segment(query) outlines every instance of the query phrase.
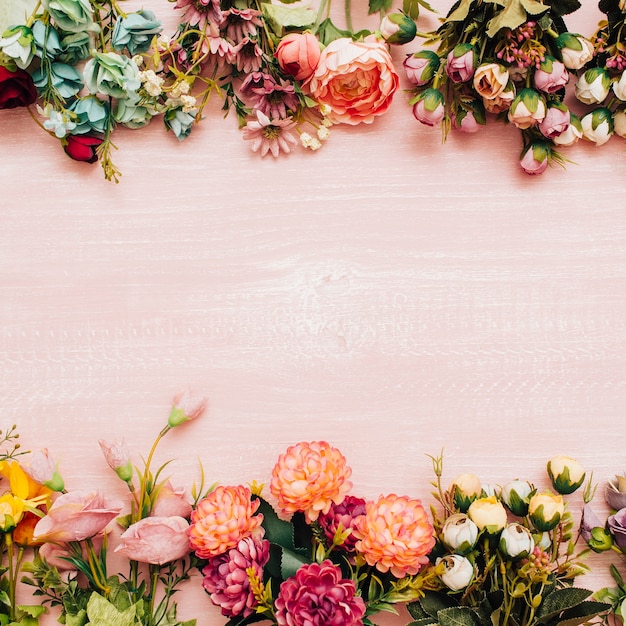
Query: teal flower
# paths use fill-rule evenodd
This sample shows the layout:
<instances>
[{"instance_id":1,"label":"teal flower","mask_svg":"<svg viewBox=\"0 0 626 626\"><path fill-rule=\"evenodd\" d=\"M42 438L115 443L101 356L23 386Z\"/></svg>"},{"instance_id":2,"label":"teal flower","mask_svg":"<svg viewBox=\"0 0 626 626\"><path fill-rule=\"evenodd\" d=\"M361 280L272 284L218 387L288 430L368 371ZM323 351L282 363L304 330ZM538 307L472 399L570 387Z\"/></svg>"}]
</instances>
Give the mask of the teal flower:
<instances>
[{"instance_id":1,"label":"teal flower","mask_svg":"<svg viewBox=\"0 0 626 626\"><path fill-rule=\"evenodd\" d=\"M152 39L162 31L161 24L152 11L146 10L141 10L137 12L129 14L125 17L118 18L115 24L111 40L114 50L121 51L126 47L132 56L138 53L146 52L150 47Z\"/></svg>"},{"instance_id":2,"label":"teal flower","mask_svg":"<svg viewBox=\"0 0 626 626\"><path fill-rule=\"evenodd\" d=\"M115 121L131 129L137 129L146 125L151 121L153 114L149 109L144 106L139 105L127 99L119 99L113 111L113 117Z\"/></svg>"},{"instance_id":3,"label":"teal flower","mask_svg":"<svg viewBox=\"0 0 626 626\"><path fill-rule=\"evenodd\" d=\"M180 142L185 139L190 133L196 118L194 114L185 112L179 108L177 109L171 109L164 115L164 122L167 129L172 131Z\"/></svg>"},{"instance_id":4,"label":"teal flower","mask_svg":"<svg viewBox=\"0 0 626 626\"><path fill-rule=\"evenodd\" d=\"M43 66L33 73L33 80L38 89L45 90L49 84L58 92L61 97L66 99L75 96L83 86L80 74L72 67L66 64L56 62L49 65L49 72L45 70L47 66Z\"/></svg>"},{"instance_id":5,"label":"teal flower","mask_svg":"<svg viewBox=\"0 0 626 626\"><path fill-rule=\"evenodd\" d=\"M81 61L88 59L90 55L91 41L91 37L89 33L85 31L83 32L66 34L61 41L62 53L59 57L60 61L67 63L71 65L75 65Z\"/></svg>"},{"instance_id":6,"label":"teal flower","mask_svg":"<svg viewBox=\"0 0 626 626\"><path fill-rule=\"evenodd\" d=\"M46 57L50 59L55 59L62 53L62 47L57 30L51 24L46 24L40 20L33 22L32 30L34 39L34 43L36 47L36 55L40 58ZM58 60L65 62L62 58Z\"/></svg>"},{"instance_id":7,"label":"teal flower","mask_svg":"<svg viewBox=\"0 0 626 626\"><path fill-rule=\"evenodd\" d=\"M135 63L130 58L114 53L103 53L95 52L93 56L86 64L84 70L84 77L86 86L92 94L100 93L117 98L125 98L138 99L137 92L141 84L138 78L139 71Z\"/></svg>"},{"instance_id":8,"label":"teal flower","mask_svg":"<svg viewBox=\"0 0 626 626\"><path fill-rule=\"evenodd\" d=\"M58 27L63 30L71 32L81 32L87 30L94 32L98 32L99 28L93 21L93 9L90 0L42 0L43 7L48 13Z\"/></svg>"},{"instance_id":9,"label":"teal flower","mask_svg":"<svg viewBox=\"0 0 626 626\"><path fill-rule=\"evenodd\" d=\"M98 133L104 133L108 124L109 112L109 104L92 95L84 97L76 99L68 108L75 116L76 124L73 134L85 134L94 131Z\"/></svg>"}]
</instances>

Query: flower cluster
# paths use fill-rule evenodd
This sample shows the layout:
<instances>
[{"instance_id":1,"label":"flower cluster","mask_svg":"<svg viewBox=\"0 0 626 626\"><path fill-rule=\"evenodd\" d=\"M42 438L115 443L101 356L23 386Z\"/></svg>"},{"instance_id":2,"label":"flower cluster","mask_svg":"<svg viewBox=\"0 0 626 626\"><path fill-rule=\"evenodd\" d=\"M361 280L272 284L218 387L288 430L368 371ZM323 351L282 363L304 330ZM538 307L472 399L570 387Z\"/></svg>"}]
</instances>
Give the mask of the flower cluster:
<instances>
[{"instance_id":1,"label":"flower cluster","mask_svg":"<svg viewBox=\"0 0 626 626\"><path fill-rule=\"evenodd\" d=\"M352 495L351 471L342 452L323 441L300 443L289 447L279 458L272 471L268 497L277 502L274 509L262 495L263 486L253 485L251 489L243 486L218 487L199 502L192 514L189 534L191 546L202 563L203 587L224 615L243 624L261 617L281 626L358 626L371 623L368 616L382 610L393 610L393 603L410 601L421 596L423 587L434 574L424 575L421 570L428 564L428 556L435 543L432 524L419 500L393 494L371 501Z\"/></svg>"},{"instance_id":2,"label":"flower cluster","mask_svg":"<svg viewBox=\"0 0 626 626\"><path fill-rule=\"evenodd\" d=\"M156 438L141 470L134 467L129 450L124 442L100 441L100 446L108 465L128 488L129 502L114 498L97 490L65 490L52 463L39 452L26 461L23 468L58 493L47 496L46 508L37 515L31 533L32 543L39 548L33 562L24 564L22 569L30 574L29 583L36 588L34 594L43 598L42 605L58 606L62 612L59 620L69 624L108 624L154 626L167 623L173 626L194 626L195 620L182 622L177 619L177 607L171 598L180 583L187 579L195 561L191 555L188 534L192 506L183 488L175 487L161 476L164 466L153 472L151 468L153 456L160 441L171 429L202 415L206 407L206 399L185 393L175 399L168 421ZM128 562L128 573L108 574L107 550L113 521L123 530L114 551Z\"/></svg>"},{"instance_id":3,"label":"flower cluster","mask_svg":"<svg viewBox=\"0 0 626 626\"><path fill-rule=\"evenodd\" d=\"M547 469L555 491L537 489L527 480L512 480L498 488L483 484L475 474L463 474L454 479L446 491L441 484L443 458L433 458L437 491L433 494L443 507L440 515L433 510L437 544L431 555L430 570L438 575L439 587L426 592L424 597L409 605L409 611L418 623L429 624L436 622L443 625L455 623L532 626L536 624L580 623L608 610L609 605L601 602L585 601L593 592L572 587L573 579L587 569L581 561L582 553L575 555L576 536L573 532L573 523L563 497L581 487L586 475L581 465L569 457L557 456L548 463Z\"/></svg>"},{"instance_id":4,"label":"flower cluster","mask_svg":"<svg viewBox=\"0 0 626 626\"><path fill-rule=\"evenodd\" d=\"M551 162L564 163L564 158L556 149L570 145L582 136L581 123L564 102L565 90L571 72L581 68L591 56L587 40L567 31L562 15L577 9L580 4L577 0L556 3L516 0L504 2L485 2L481 0L464 0L457 3L437 31L429 34L426 44L437 46L436 51L425 49L406 57L404 64L408 78L415 86L411 102L416 120L431 126L442 124L444 139L451 129L473 134L484 125L489 114L521 130L522 146L520 166L527 174L541 174Z\"/></svg>"}]
</instances>

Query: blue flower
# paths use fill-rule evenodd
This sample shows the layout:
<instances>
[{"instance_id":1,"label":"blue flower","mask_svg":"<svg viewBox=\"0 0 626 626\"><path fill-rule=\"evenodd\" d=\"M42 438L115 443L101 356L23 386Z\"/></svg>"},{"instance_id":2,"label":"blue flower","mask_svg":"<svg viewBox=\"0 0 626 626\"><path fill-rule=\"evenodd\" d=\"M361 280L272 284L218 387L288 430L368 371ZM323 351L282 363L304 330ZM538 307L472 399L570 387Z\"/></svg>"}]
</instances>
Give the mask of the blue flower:
<instances>
[{"instance_id":1,"label":"blue flower","mask_svg":"<svg viewBox=\"0 0 626 626\"><path fill-rule=\"evenodd\" d=\"M62 98L70 98L76 95L83 86L80 74L72 67L63 63L54 62L48 65L44 65L34 72L32 76L34 83L40 91L45 91L48 85L52 85L58 92ZM49 66L49 72L46 70Z\"/></svg>"},{"instance_id":2,"label":"blue flower","mask_svg":"<svg viewBox=\"0 0 626 626\"><path fill-rule=\"evenodd\" d=\"M115 24L111 40L114 50L121 51L125 46L132 55L148 51L153 37L161 32L161 22L157 19L153 12L144 9L137 12L128 14L127 16L118 18Z\"/></svg>"}]
</instances>

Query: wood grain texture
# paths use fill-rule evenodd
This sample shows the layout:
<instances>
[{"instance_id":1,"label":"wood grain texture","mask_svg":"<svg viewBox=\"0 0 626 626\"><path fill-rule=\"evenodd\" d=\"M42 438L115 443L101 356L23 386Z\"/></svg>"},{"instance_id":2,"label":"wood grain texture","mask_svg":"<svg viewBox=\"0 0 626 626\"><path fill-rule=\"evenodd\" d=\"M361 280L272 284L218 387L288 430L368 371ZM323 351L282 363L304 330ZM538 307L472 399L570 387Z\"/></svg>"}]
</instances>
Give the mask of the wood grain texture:
<instances>
[{"instance_id":1,"label":"wood grain texture","mask_svg":"<svg viewBox=\"0 0 626 626\"><path fill-rule=\"evenodd\" d=\"M395 491L430 501L430 455L445 447L445 479L470 470L497 484L519 476L543 484L545 460L558 452L576 456L601 481L624 468L626 385L626 229L623 183L626 167L623 143L615 139L600 149L581 144L567 153L575 163L532 179L519 171L517 132L494 124L474 137L451 136L444 146L438 131L416 125L402 93L388 114L367 128L336 128L322 151L262 160L250 152L231 119L223 120L215 102L202 125L181 145L159 127L116 132L116 160L124 174L120 185L103 182L100 169L72 162L19 111L0 111L0 343L2 423L19 423L25 447L47 446L58 457L69 488L103 486L118 489L99 454L97 439L124 436L135 453L144 452L166 417L172 395L187 386L211 396L210 416L170 436L159 453L160 460L177 457L171 469L180 482L191 484L200 458L210 479L225 483L267 481L273 462L286 446L301 440L326 439L343 449L353 469L355 492L370 497ZM195 582L180 595L183 617L199 616L199 626L224 623ZM587 3L570 21L572 30L589 32L599 13ZM588 586L607 582L604 560L594 557L599 572L588 577ZM153 0L154 10L170 16L170 4ZM380 624L401 624L407 620L383 617ZM598 498L598 514L607 511Z\"/></svg>"}]
</instances>

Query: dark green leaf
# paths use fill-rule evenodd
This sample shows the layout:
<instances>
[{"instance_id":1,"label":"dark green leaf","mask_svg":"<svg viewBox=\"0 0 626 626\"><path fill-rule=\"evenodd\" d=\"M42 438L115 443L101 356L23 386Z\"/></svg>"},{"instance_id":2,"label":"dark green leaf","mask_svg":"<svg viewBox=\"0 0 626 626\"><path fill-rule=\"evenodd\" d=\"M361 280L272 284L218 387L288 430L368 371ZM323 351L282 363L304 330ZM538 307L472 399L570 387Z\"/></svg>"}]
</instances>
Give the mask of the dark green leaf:
<instances>
[{"instance_id":1,"label":"dark green leaf","mask_svg":"<svg viewBox=\"0 0 626 626\"><path fill-rule=\"evenodd\" d=\"M265 530L265 537L270 543L289 548L294 548L293 541L293 532L291 523L280 519L274 510L268 502L262 498L257 498L261 501L257 512L263 515L263 520L262 525Z\"/></svg>"},{"instance_id":2,"label":"dark green leaf","mask_svg":"<svg viewBox=\"0 0 626 626\"><path fill-rule=\"evenodd\" d=\"M309 559L293 551L283 548L281 562L281 576L283 580L285 580L295 575L296 571L305 563L310 563Z\"/></svg>"},{"instance_id":3,"label":"dark green leaf","mask_svg":"<svg viewBox=\"0 0 626 626\"><path fill-rule=\"evenodd\" d=\"M428 613L425 612L421 605L420 601L415 601L407 604L406 606L407 610L411 617L412 617L416 620L424 619L429 617Z\"/></svg>"},{"instance_id":4,"label":"dark green leaf","mask_svg":"<svg viewBox=\"0 0 626 626\"><path fill-rule=\"evenodd\" d=\"M319 26L317 31L317 35L321 43L326 46L333 41L340 38L350 38L353 34L349 31L340 29L334 25L330 18L326 18Z\"/></svg>"},{"instance_id":5,"label":"dark green leaf","mask_svg":"<svg viewBox=\"0 0 626 626\"><path fill-rule=\"evenodd\" d=\"M454 602L444 593L441 594L427 591L422 599L419 601L423 610L428 615L435 618L438 616L439 611L452 607L454 607Z\"/></svg>"},{"instance_id":6,"label":"dark green leaf","mask_svg":"<svg viewBox=\"0 0 626 626\"><path fill-rule=\"evenodd\" d=\"M545 597L537 612L538 622L544 624L554 618L558 617L561 613L578 605L591 595L591 591L585 589L575 588L556 589Z\"/></svg>"},{"instance_id":7,"label":"dark green leaf","mask_svg":"<svg viewBox=\"0 0 626 626\"><path fill-rule=\"evenodd\" d=\"M392 7L393 1L391 0L369 0L369 4L368 13L370 15L379 12L386 13L390 11Z\"/></svg>"},{"instance_id":8,"label":"dark green leaf","mask_svg":"<svg viewBox=\"0 0 626 626\"><path fill-rule=\"evenodd\" d=\"M611 605L603 602L591 601L585 601L570 609L564 612L561 616L558 623L563 626L574 626L585 623L592 617L607 611L611 608Z\"/></svg>"},{"instance_id":9,"label":"dark green leaf","mask_svg":"<svg viewBox=\"0 0 626 626\"><path fill-rule=\"evenodd\" d=\"M552 8L553 13L559 16L567 15L572 13L580 8L581 4L579 0L548 0L547 2Z\"/></svg>"},{"instance_id":10,"label":"dark green leaf","mask_svg":"<svg viewBox=\"0 0 626 626\"><path fill-rule=\"evenodd\" d=\"M416 620L415 620L408 623L407 626L437 626L437 622L433 620L433 618L428 617L420 619Z\"/></svg>"},{"instance_id":11,"label":"dark green leaf","mask_svg":"<svg viewBox=\"0 0 626 626\"><path fill-rule=\"evenodd\" d=\"M483 626L477 614L471 608L465 607L452 607L438 611L438 621L440 626Z\"/></svg>"}]
</instances>

